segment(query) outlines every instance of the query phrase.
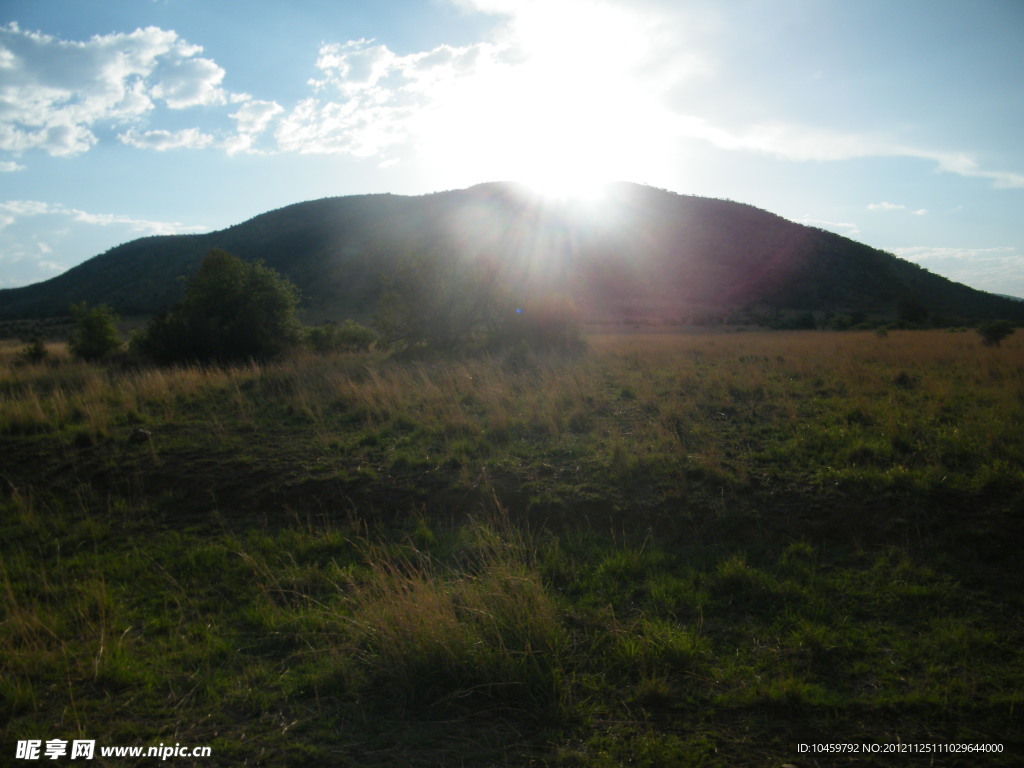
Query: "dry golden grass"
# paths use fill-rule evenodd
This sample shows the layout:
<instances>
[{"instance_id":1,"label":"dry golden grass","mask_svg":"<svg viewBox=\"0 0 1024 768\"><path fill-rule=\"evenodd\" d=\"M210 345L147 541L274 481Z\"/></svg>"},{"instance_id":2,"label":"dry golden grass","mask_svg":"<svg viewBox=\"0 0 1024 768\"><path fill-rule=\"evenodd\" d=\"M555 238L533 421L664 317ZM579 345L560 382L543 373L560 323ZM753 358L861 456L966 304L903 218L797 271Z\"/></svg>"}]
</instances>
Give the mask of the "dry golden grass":
<instances>
[{"instance_id":1,"label":"dry golden grass","mask_svg":"<svg viewBox=\"0 0 1024 768\"><path fill-rule=\"evenodd\" d=\"M284 413L321 445L345 444L353 434L413 434L402 445L418 444L422 460L504 456L512 465L530 463L540 470L551 450L605 468L619 480L656 467L691 466L743 482L756 473L802 469L823 478L856 470L882 479L899 475L934 484L966 467L973 475L955 482L984 483L989 475L1006 475L1021 454L1024 364L1024 336L1014 335L997 348L985 346L974 332L896 331L882 337L870 332L766 332L592 336L588 353L578 358L532 356L524 360L489 357L394 362L375 355L321 357L302 355L277 363L221 368L180 367L113 370L70 360L56 345L51 360L39 365L15 365L16 347L0 351L0 435L76 432L92 442L137 424L159 426L203 420L221 437L240 429L255 429Z\"/></svg>"}]
</instances>

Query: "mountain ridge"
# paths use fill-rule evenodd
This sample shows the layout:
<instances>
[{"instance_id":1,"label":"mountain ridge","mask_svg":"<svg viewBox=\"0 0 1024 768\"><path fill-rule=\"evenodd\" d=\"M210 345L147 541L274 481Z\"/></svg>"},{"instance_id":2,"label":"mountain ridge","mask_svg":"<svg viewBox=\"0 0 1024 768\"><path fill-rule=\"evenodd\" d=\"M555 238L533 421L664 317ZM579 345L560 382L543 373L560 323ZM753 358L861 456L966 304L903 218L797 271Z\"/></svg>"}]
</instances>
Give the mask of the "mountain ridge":
<instances>
[{"instance_id":1,"label":"mountain ridge","mask_svg":"<svg viewBox=\"0 0 1024 768\"><path fill-rule=\"evenodd\" d=\"M145 237L117 246L45 282L0 291L0 319L62 315L73 302L106 303L123 315L150 315L172 306L183 293L183 277L193 273L207 250L218 247L247 260L261 260L296 283L304 296L305 314L312 319L370 318L376 306L383 279L412 254L453 253L466 262L498 259L522 291L551 291L572 297L587 320L675 323L789 312L852 313L881 317L926 318L968 322L996 317L1024 321L1024 304L955 283L888 253L824 230L795 223L745 203L685 195L627 182L610 186L603 202L546 199L513 182L491 182L467 188L411 197L386 193L330 197L290 204L211 233Z\"/></svg>"}]
</instances>

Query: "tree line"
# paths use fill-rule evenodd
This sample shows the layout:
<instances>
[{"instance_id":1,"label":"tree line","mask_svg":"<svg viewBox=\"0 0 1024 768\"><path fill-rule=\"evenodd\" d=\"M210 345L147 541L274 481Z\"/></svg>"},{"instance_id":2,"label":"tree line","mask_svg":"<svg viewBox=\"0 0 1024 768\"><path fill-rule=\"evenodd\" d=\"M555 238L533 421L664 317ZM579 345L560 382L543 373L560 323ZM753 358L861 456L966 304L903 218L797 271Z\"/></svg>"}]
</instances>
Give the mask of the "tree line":
<instances>
[{"instance_id":1,"label":"tree line","mask_svg":"<svg viewBox=\"0 0 1024 768\"><path fill-rule=\"evenodd\" d=\"M564 297L515 290L500 263L483 259L471 264L441 251L410 255L382 281L380 300L373 321L375 330L348 319L339 324L327 323L307 329L298 319L299 291L294 284L261 262L249 263L218 248L207 252L197 272L188 279L183 298L174 307L157 315L125 345L116 328L117 317L108 306L72 305L75 327L68 344L74 357L98 361L120 353L161 364L226 364L278 358L303 345L318 353L367 350L374 346L396 348L427 348L444 352L503 349L508 347L581 349L583 342L574 306Z\"/></svg>"},{"instance_id":2,"label":"tree line","mask_svg":"<svg viewBox=\"0 0 1024 768\"><path fill-rule=\"evenodd\" d=\"M197 272L188 279L182 300L154 318L126 344L117 332L117 315L106 305L87 306L82 302L71 307L76 326L69 339L69 351L78 358L95 362L119 354L160 364L227 364L276 359L302 346L321 354L345 351L366 351L372 347L398 349L421 348L445 352L554 349L574 353L584 346L577 313L570 299L517 282L499 260L485 258L465 259L447 250L411 253L383 280L372 329L351 319L305 328L297 317L301 294L294 284L261 262L247 262L218 248L207 252ZM1015 330L1013 323L991 319L976 328L984 344L996 347ZM20 363L39 363L46 357L46 347L37 339L22 351Z\"/></svg>"}]
</instances>

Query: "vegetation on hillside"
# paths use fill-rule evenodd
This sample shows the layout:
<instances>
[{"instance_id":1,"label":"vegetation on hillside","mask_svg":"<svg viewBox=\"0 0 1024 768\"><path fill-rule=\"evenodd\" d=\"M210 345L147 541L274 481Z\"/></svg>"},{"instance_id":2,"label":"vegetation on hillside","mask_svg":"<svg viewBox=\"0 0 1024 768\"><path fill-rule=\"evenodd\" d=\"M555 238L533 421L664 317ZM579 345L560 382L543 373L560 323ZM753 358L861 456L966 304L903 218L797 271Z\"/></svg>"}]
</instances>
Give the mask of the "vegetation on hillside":
<instances>
[{"instance_id":1,"label":"vegetation on hillside","mask_svg":"<svg viewBox=\"0 0 1024 768\"><path fill-rule=\"evenodd\" d=\"M521 352L396 360L379 351L292 355L274 362L113 370L70 358L63 345L49 344L43 363L14 365L19 346L0 349L0 613L0 728L6 745L25 737L86 738L105 744L178 743L213 747L209 765L344 765L753 766L803 765L798 743L999 745L1001 752L900 753L901 766L1015 766L1024 744L1018 720L1024 701L1024 583L1016 549L1024 528L1024 341L1015 335L989 347L974 333L891 332L596 336L583 356ZM847 765L851 756L816 754L817 766Z\"/></svg>"},{"instance_id":2,"label":"vegetation on hillside","mask_svg":"<svg viewBox=\"0 0 1024 768\"><path fill-rule=\"evenodd\" d=\"M492 259L466 260L453 253L436 251L407 257L392 273L383 276L384 287L374 320L386 343L408 347L422 345L439 351L468 350L496 350L520 346L534 351L556 349L566 352L582 349L583 343L578 317L570 299L553 294L546 286L518 284L508 264Z\"/></svg>"},{"instance_id":3,"label":"vegetation on hillside","mask_svg":"<svg viewBox=\"0 0 1024 768\"><path fill-rule=\"evenodd\" d=\"M492 262L507 266L517 287L571 297L584 319L611 322L635 320L661 324L716 322L739 316L768 319L777 313L844 314L862 312L877 320L960 326L995 318L1024 322L1024 304L974 290L934 275L917 265L837 235L790 222L749 205L680 195L637 185L613 186L603 208L597 210L547 203L510 184L487 184L472 188L418 197L369 195L311 201L270 212L218 233L140 239L111 250L45 283L0 291L0 319L63 315L71 302L105 303L123 315L156 315L182 299L181 276L193 274L209 249L218 248L276 270L303 291L307 323L347 317L366 323L380 307L381 278L402 271L413 254L443 253L485 271Z\"/></svg>"}]
</instances>

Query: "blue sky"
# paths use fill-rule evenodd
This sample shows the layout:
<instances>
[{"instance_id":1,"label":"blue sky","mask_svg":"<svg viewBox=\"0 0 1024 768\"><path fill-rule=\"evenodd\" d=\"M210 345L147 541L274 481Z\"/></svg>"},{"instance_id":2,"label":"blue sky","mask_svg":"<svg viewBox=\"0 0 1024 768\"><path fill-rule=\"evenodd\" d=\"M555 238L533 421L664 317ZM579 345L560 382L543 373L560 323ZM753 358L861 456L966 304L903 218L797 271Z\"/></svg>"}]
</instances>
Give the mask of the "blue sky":
<instances>
[{"instance_id":1,"label":"blue sky","mask_svg":"<svg viewBox=\"0 0 1024 768\"><path fill-rule=\"evenodd\" d=\"M44 280L116 245L145 235L218 230L282 205L328 196L381 192L419 194L514 178L557 193L594 189L607 180L633 180L683 193L734 199L883 248L956 280L990 291L1024 296L1024 3L1014 0L425 0L240 2L195 0L5 0L0 11L0 288Z\"/></svg>"}]
</instances>

